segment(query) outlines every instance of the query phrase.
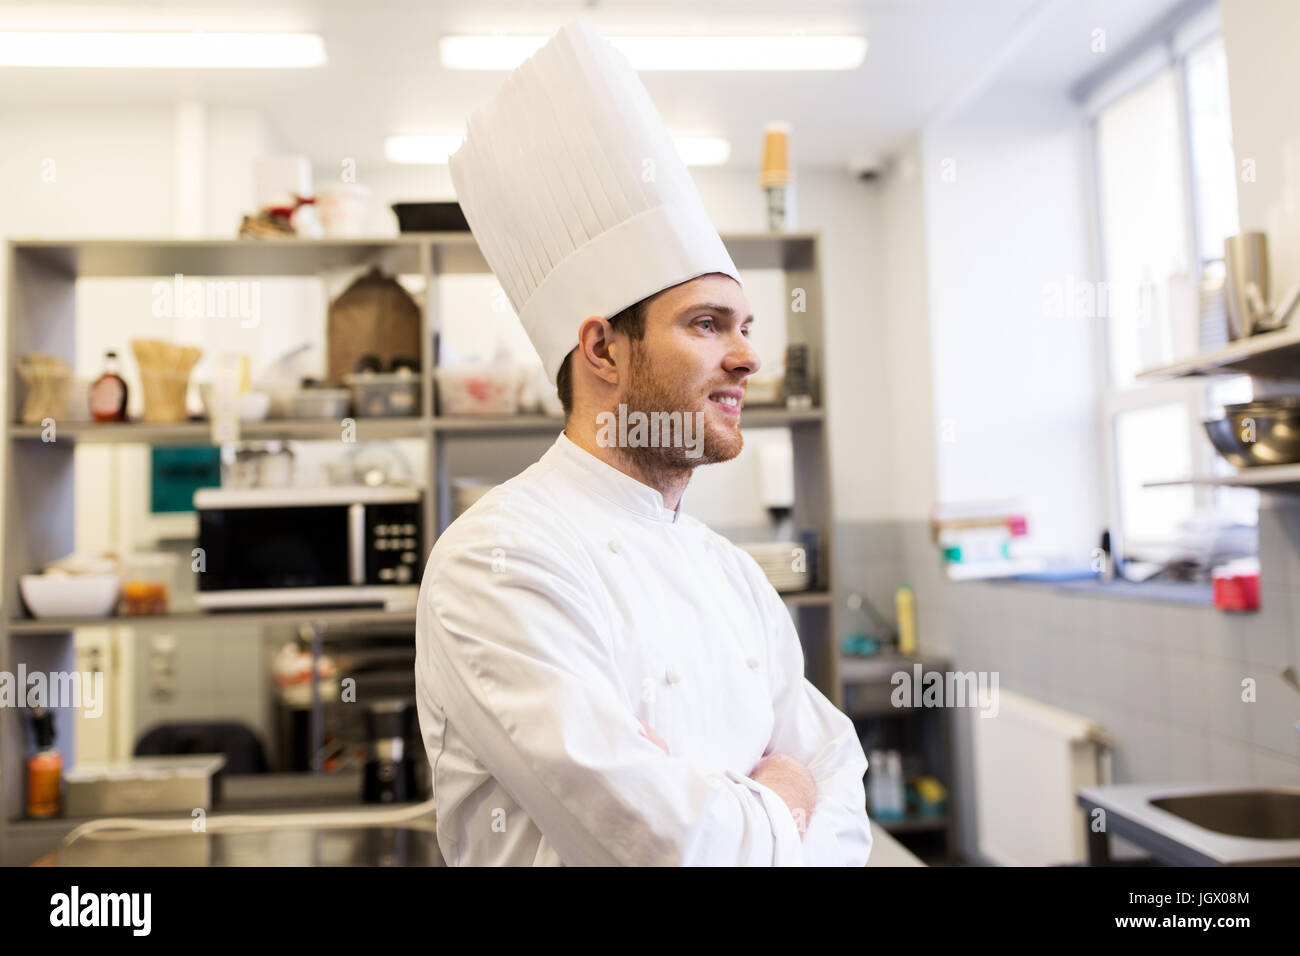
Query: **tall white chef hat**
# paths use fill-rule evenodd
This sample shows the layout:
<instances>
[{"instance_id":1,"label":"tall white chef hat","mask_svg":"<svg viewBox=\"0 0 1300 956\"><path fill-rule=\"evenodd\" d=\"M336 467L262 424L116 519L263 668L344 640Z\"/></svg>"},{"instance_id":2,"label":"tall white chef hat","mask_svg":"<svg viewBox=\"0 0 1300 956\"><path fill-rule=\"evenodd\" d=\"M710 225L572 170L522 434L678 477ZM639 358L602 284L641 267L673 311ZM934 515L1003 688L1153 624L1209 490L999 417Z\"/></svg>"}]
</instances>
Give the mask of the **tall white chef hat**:
<instances>
[{"instance_id":1,"label":"tall white chef hat","mask_svg":"<svg viewBox=\"0 0 1300 956\"><path fill-rule=\"evenodd\" d=\"M701 198L645 88L622 54L584 21L568 23L510 75L494 98L469 116L466 140L448 161L456 194L477 242L523 324L553 383L566 355L576 346L578 326L591 315L607 318L659 291L708 273L723 273L740 281L738 271L706 213Z\"/></svg>"}]
</instances>

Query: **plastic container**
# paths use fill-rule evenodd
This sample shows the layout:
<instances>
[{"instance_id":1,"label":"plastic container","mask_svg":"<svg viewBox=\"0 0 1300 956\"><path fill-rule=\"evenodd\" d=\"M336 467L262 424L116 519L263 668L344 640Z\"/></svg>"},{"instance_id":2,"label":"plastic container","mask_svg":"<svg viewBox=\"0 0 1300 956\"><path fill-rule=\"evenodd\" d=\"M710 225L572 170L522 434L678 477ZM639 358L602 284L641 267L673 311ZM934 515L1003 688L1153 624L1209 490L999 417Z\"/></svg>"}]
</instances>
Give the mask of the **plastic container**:
<instances>
[{"instance_id":1,"label":"plastic container","mask_svg":"<svg viewBox=\"0 0 1300 956\"><path fill-rule=\"evenodd\" d=\"M886 756L887 772L886 777L889 787L888 802L894 815L899 818L906 816L906 803L905 786L901 761L901 756L897 750L889 750Z\"/></svg>"},{"instance_id":2,"label":"plastic container","mask_svg":"<svg viewBox=\"0 0 1300 956\"><path fill-rule=\"evenodd\" d=\"M870 811L874 815L879 814L885 807L882 784L884 780L885 768L885 760L883 751L878 749L872 749L868 755L867 794Z\"/></svg>"},{"instance_id":3,"label":"plastic container","mask_svg":"<svg viewBox=\"0 0 1300 956\"><path fill-rule=\"evenodd\" d=\"M1252 559L1244 559L1212 570L1213 596L1213 605L1220 610L1236 612L1248 612L1257 611L1260 606L1260 574L1258 562Z\"/></svg>"},{"instance_id":4,"label":"plastic container","mask_svg":"<svg viewBox=\"0 0 1300 956\"><path fill-rule=\"evenodd\" d=\"M124 614L131 616L143 616L165 614L169 612L171 590L175 575L176 555L164 552L143 552L129 555L123 561L122 597Z\"/></svg>"},{"instance_id":5,"label":"plastic container","mask_svg":"<svg viewBox=\"0 0 1300 956\"><path fill-rule=\"evenodd\" d=\"M250 442L222 447L222 487L233 488L275 487L280 488L292 486L295 478L295 456L288 442Z\"/></svg>"},{"instance_id":6,"label":"plastic container","mask_svg":"<svg viewBox=\"0 0 1300 956\"><path fill-rule=\"evenodd\" d=\"M322 388L301 389L294 393L290 401L290 417L300 419L318 419L339 420L349 416L351 408L351 395L348 389Z\"/></svg>"},{"instance_id":7,"label":"plastic container","mask_svg":"<svg viewBox=\"0 0 1300 956\"><path fill-rule=\"evenodd\" d=\"M896 750L872 750L869 758L868 775L868 796L872 815L881 820L894 820L903 818L906 814L905 792L900 755Z\"/></svg>"},{"instance_id":8,"label":"plastic container","mask_svg":"<svg viewBox=\"0 0 1300 956\"><path fill-rule=\"evenodd\" d=\"M324 235L328 237L353 238L362 236L366 211L370 200L370 187L355 183L336 183L321 188L315 198Z\"/></svg>"},{"instance_id":9,"label":"plastic container","mask_svg":"<svg viewBox=\"0 0 1300 956\"><path fill-rule=\"evenodd\" d=\"M900 586L895 592L895 607L899 638L898 643L899 653L905 656L914 656L917 650L916 631L915 600L912 590L908 586Z\"/></svg>"},{"instance_id":10,"label":"plastic container","mask_svg":"<svg viewBox=\"0 0 1300 956\"><path fill-rule=\"evenodd\" d=\"M437 368L435 372L440 415L512 415L519 411L519 375L515 368L496 365L466 365Z\"/></svg>"},{"instance_id":11,"label":"plastic container","mask_svg":"<svg viewBox=\"0 0 1300 956\"><path fill-rule=\"evenodd\" d=\"M399 231L403 233L418 232L469 232L469 226L459 203L454 201L448 202L400 202L392 204L391 208L398 219Z\"/></svg>"},{"instance_id":12,"label":"plastic container","mask_svg":"<svg viewBox=\"0 0 1300 956\"><path fill-rule=\"evenodd\" d=\"M407 368L392 372L360 372L346 375L343 380L350 390L352 405L356 417L414 417L420 413L420 376Z\"/></svg>"}]
</instances>

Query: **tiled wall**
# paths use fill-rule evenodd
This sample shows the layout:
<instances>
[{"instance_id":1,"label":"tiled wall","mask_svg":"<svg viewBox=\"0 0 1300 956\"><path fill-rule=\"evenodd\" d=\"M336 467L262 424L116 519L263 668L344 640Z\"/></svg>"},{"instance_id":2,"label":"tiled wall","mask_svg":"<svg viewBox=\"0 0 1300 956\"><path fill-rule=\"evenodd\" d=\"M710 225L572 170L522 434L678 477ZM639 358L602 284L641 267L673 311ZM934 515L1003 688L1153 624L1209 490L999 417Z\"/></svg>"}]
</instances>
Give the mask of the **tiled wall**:
<instances>
[{"instance_id":1,"label":"tiled wall","mask_svg":"<svg viewBox=\"0 0 1300 956\"><path fill-rule=\"evenodd\" d=\"M269 663L272 650L259 627L203 626L175 634L174 648L169 661L175 679L172 693L157 692L152 676L155 640L164 635L141 631L134 636L135 741L159 724L201 722L242 722L260 738L268 756L273 761L275 743Z\"/></svg>"},{"instance_id":2,"label":"tiled wall","mask_svg":"<svg viewBox=\"0 0 1300 956\"><path fill-rule=\"evenodd\" d=\"M894 587L907 582L916 592L919 644L923 654L949 658L956 670L999 671L1000 686L1096 719L1118 743L1114 758L1115 782L1181 781L1300 782L1300 735L1292 727L1300 717L1300 693L1281 678L1282 669L1300 664L1300 499L1263 495L1260 514L1262 608L1257 614L1233 615L1209 608L1076 593L1042 584L1002 582L950 582L944 577L926 522L855 524L837 528L838 584L842 591L862 590L892 620ZM971 757L970 710L955 712L954 757L963 853L976 859ZM1242 702L1243 679L1255 679L1256 701ZM841 631L851 627L850 612L841 611Z\"/></svg>"}]
</instances>

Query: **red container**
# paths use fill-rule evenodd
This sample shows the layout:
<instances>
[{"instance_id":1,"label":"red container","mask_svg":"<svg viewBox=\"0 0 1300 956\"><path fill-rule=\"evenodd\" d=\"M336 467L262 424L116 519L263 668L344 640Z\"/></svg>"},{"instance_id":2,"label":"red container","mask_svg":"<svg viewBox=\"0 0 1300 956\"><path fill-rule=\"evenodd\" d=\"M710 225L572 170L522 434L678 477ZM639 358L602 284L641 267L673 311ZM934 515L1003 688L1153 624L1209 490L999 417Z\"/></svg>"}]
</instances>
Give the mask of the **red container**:
<instances>
[{"instance_id":1,"label":"red container","mask_svg":"<svg viewBox=\"0 0 1300 956\"><path fill-rule=\"evenodd\" d=\"M1258 573L1217 576L1213 577L1213 601L1216 608L1227 611L1245 612L1258 610L1260 606L1260 579Z\"/></svg>"}]
</instances>

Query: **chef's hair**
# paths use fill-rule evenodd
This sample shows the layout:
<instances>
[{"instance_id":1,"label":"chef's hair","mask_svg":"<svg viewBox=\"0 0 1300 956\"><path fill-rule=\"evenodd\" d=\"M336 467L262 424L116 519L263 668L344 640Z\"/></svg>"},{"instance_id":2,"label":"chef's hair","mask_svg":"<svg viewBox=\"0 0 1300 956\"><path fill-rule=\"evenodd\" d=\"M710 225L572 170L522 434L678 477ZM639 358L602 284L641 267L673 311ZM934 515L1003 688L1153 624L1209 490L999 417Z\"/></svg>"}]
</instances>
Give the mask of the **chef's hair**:
<instances>
[{"instance_id":1,"label":"chef's hair","mask_svg":"<svg viewBox=\"0 0 1300 956\"><path fill-rule=\"evenodd\" d=\"M612 316L608 320L612 329L628 335L634 342L644 338L648 307L656 296L651 296L637 302ZM565 419L571 414L573 401L571 364L573 357L573 350L564 359L558 371L556 381L557 393L562 405Z\"/></svg>"}]
</instances>

